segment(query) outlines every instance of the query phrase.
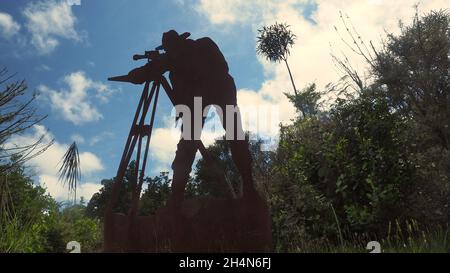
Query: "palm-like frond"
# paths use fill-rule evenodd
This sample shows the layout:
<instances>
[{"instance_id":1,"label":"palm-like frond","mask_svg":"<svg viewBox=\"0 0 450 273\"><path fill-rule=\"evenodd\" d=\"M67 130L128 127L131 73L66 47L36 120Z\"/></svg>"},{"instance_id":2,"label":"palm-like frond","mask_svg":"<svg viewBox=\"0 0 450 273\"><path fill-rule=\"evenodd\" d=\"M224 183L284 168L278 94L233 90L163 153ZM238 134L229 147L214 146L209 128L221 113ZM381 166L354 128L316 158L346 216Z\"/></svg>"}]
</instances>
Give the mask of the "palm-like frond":
<instances>
[{"instance_id":1,"label":"palm-like frond","mask_svg":"<svg viewBox=\"0 0 450 273\"><path fill-rule=\"evenodd\" d=\"M62 159L62 163L60 168L58 172L59 172L59 181L63 182L65 187L67 185L70 192L74 193L74 199L76 202L76 193L78 182L81 177L81 171L79 154L76 142L73 143L69 148Z\"/></svg>"},{"instance_id":2,"label":"palm-like frond","mask_svg":"<svg viewBox=\"0 0 450 273\"><path fill-rule=\"evenodd\" d=\"M293 46L296 36L289 29L289 25L282 23L275 23L274 25L268 26L264 26L262 29L258 30L259 33L257 45L257 52L260 54L265 56L268 60L278 62L284 60L286 60L290 53L289 48Z\"/></svg>"},{"instance_id":3,"label":"palm-like frond","mask_svg":"<svg viewBox=\"0 0 450 273\"><path fill-rule=\"evenodd\" d=\"M279 62L284 61L286 65L290 77L294 92L297 96L298 93L295 84L287 59L290 53L290 47L294 46L294 41L296 37L289 29L289 25L281 23L276 23L270 26L265 26L258 31L260 35L256 38L258 39L257 46L257 53L263 55L270 61Z\"/></svg>"}]
</instances>

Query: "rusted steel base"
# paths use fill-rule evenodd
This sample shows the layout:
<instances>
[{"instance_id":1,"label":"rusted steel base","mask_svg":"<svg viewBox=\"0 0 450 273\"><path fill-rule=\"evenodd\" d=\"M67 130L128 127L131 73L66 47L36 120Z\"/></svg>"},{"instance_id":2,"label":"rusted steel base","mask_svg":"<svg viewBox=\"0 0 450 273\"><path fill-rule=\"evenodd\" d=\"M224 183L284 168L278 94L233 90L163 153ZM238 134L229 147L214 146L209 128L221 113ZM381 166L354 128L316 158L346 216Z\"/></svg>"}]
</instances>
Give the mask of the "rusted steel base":
<instances>
[{"instance_id":1,"label":"rusted steel base","mask_svg":"<svg viewBox=\"0 0 450 273\"><path fill-rule=\"evenodd\" d=\"M111 241L105 243L108 248L103 251L108 252L200 252L207 253L240 252L272 252L271 220L268 207L265 201L259 197L252 197L248 199L225 199L209 198L188 200L184 201L181 211L175 212L163 207L159 209L154 216L139 216L132 220L124 214L113 214L108 232Z\"/></svg>"}]
</instances>

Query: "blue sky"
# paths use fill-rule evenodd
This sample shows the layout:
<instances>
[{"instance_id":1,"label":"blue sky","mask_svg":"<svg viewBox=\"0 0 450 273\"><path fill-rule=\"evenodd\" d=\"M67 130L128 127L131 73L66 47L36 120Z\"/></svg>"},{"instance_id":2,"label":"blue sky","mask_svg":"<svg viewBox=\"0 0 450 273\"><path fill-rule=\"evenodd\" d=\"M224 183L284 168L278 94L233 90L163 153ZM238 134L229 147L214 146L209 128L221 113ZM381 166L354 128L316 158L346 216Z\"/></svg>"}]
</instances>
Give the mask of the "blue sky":
<instances>
[{"instance_id":1,"label":"blue sky","mask_svg":"<svg viewBox=\"0 0 450 273\"><path fill-rule=\"evenodd\" d=\"M166 1L130 0L81 0L79 5L70 5L78 1L54 0L27 1L23 0L2 0L0 7L0 66L8 68L11 73L17 73L17 79L26 79L30 90L38 90L42 94L37 101L40 113L49 115L37 132L47 132L57 140L53 150L31 163L37 166L38 180L45 185L53 196L62 199L66 194L62 188L56 185L55 175L56 163L69 143L76 139L82 154L82 166L85 170L82 183L86 184L84 197L88 198L98 189L100 179L114 177L141 90L139 86L111 83L105 80L110 76L124 74L135 67L144 64L131 61L131 55L159 46L162 33L170 29L175 29L180 33L189 31L194 39L209 36L218 44L225 56L239 91L238 102L253 104L275 106L279 109L281 121L288 121L296 112L283 95L290 87L285 69L282 65L270 64L255 54L256 31L260 26L278 21L289 23L299 38L291 58L291 65L300 89L311 81L323 85L339 77L332 65L330 55L330 43L339 42L332 27L339 22L338 10L343 10L351 15L355 25L360 26L364 37L377 40L384 27L395 28L398 19L409 18L413 11L405 9L403 5L380 0L352 1L273 0L265 1L231 0L172 0ZM148 167L153 175L169 169L176 141L167 139L167 118L171 110L171 106L164 94L159 104L156 125L160 130L156 132L154 153ZM423 1L424 10L445 6L444 0ZM68 105L58 107L57 101L74 102L80 108L72 108ZM361 64L360 60L355 59L355 64ZM404 0L412 5L415 1ZM27 139L34 138L31 132Z\"/></svg>"},{"instance_id":2,"label":"blue sky","mask_svg":"<svg viewBox=\"0 0 450 273\"><path fill-rule=\"evenodd\" d=\"M58 34L49 34L47 38L55 38L59 45L49 50L34 45L32 40L34 35L28 26L30 20L23 14L27 7L33 7L33 1L2 1L0 12L9 14L21 28L14 37L0 39L0 66L6 66L11 73L17 73L17 78L25 78L30 89L41 90L43 85L52 92L71 91L64 78L73 73L82 72L85 79L108 85L108 89L116 89L105 104L95 98L96 90L91 89L87 90L89 105L96 108L102 117L97 120L75 122L68 120L62 112L52 108L52 103L44 93L38 101L40 113L49 115L43 124L60 144L69 144L75 137L81 152L85 151L95 154L101 161L103 169L84 176L83 181L99 182L101 178L108 178L114 176L142 87L123 84L107 83L108 76L123 74L142 63L132 62L131 55L159 46L162 32L175 28L180 33L187 31L191 32L194 39L206 36L213 38L219 45L228 61L231 73L240 88L259 89L264 77L263 70L255 55L255 40L251 24L234 26L232 30L224 31L219 27L212 25L206 17L195 10L194 6L180 4L180 1L114 0L85 0L71 7L71 15L76 19L72 27L80 38L68 38ZM163 117L171 112L171 106L164 94L159 105L156 127L163 127ZM52 5L58 5L60 1L44 1ZM164 170L152 169L154 174ZM38 7L34 7L34 11L43 10ZM150 161L150 167L157 163Z\"/></svg>"}]
</instances>

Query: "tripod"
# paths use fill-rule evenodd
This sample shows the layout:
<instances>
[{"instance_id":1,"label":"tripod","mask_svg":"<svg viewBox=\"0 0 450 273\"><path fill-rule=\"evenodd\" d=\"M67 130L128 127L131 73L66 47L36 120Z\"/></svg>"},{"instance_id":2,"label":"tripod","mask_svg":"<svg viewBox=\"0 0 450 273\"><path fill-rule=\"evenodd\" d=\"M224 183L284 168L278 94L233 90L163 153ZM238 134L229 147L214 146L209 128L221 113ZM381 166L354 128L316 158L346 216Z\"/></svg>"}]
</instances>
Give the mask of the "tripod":
<instances>
[{"instance_id":1,"label":"tripod","mask_svg":"<svg viewBox=\"0 0 450 273\"><path fill-rule=\"evenodd\" d=\"M129 231L130 247L136 239L136 220L140 195L142 188L148 157L149 147L151 139L160 90L162 85L173 105L177 105L176 95L165 77L162 75L156 80L146 82L133 120L114 182L110 199L106 209L105 218L105 228L104 232L105 240L105 248L108 249L110 244L113 240L113 235L109 229L112 225L113 213L114 208L117 203L119 193L124 177L126 171L137 145L136 156L136 163L132 178L129 185L132 191L131 207L128 213L130 226ZM197 148L200 152L206 163L211 166L217 164L208 152L201 140L195 140ZM237 198L230 182L226 177L225 172L216 177L218 183L228 186L230 196L234 199ZM128 76L111 77L109 80L113 81L130 82ZM151 108L151 113L149 121L147 121L147 116Z\"/></svg>"}]
</instances>

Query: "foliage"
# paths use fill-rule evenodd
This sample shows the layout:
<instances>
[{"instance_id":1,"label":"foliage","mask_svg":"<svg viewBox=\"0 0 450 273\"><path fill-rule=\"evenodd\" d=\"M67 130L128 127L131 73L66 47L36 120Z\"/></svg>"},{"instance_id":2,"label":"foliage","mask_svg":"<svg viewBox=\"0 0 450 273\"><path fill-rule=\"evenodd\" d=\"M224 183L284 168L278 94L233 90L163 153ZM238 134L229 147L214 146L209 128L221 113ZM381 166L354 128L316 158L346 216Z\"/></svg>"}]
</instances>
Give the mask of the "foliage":
<instances>
[{"instance_id":1,"label":"foliage","mask_svg":"<svg viewBox=\"0 0 450 273\"><path fill-rule=\"evenodd\" d=\"M110 179L105 179L100 182L103 186L98 193L95 193L92 197L87 206L87 214L92 217L103 219L106 209L108 203L111 197L112 193L112 189L115 179L114 178ZM131 200L131 193L129 189L129 182L126 175L118 194L118 200L115 209L116 212L127 213L130 208ZM134 170L134 168L128 168L128 171Z\"/></svg>"},{"instance_id":2,"label":"foliage","mask_svg":"<svg viewBox=\"0 0 450 273\"><path fill-rule=\"evenodd\" d=\"M290 53L288 49L294 45L295 35L289 30L289 26L285 24L281 23L275 23L274 25L268 26L264 26L262 29L258 30L260 36L257 37L258 43L257 52L265 56L268 60L276 62L282 61L286 60Z\"/></svg>"},{"instance_id":3,"label":"foliage","mask_svg":"<svg viewBox=\"0 0 450 273\"><path fill-rule=\"evenodd\" d=\"M203 196L223 197L227 195L228 190L226 186L217 181L216 177L224 173L225 173L226 177L230 182L235 192L240 195L242 191L240 178L236 167L233 162L228 142L223 139L216 142L207 148L208 151L212 158L214 158L217 165L214 168L208 165L208 164L203 158L199 159L196 165L194 178L192 182L195 186L198 195Z\"/></svg>"},{"instance_id":4,"label":"foliage","mask_svg":"<svg viewBox=\"0 0 450 273\"><path fill-rule=\"evenodd\" d=\"M350 79L356 83L358 92L338 99L327 111L320 110L319 103L322 93L315 91L315 85L311 85L301 94L287 95L301 115L290 125L281 127L279 145L273 168L274 177L270 194L274 232L278 250L300 251L310 248L310 242L335 245L363 237L374 237L384 238L389 235L391 223L398 223L398 230L406 231L411 220L432 235L431 227L446 226L449 220L450 182L447 124L450 119L447 100L449 96L448 79L450 48L448 40L449 16L443 12L433 12L421 18L416 17L411 27L403 27L400 36L389 35L384 51L370 54L359 46L353 51L365 56L372 70L370 85L352 69L347 59L337 63L347 75L342 80ZM334 92L349 94L348 84L336 84ZM413 242L417 234L410 234ZM357 45L363 44L354 40ZM304 109L315 109L308 112Z\"/></svg>"},{"instance_id":5,"label":"foliage","mask_svg":"<svg viewBox=\"0 0 450 273\"><path fill-rule=\"evenodd\" d=\"M80 243L82 252L95 252L101 249L101 227L99 219L95 218L86 217L86 207L80 204L65 208L61 213L60 218L61 218L60 222L63 236L66 243L70 241L76 241Z\"/></svg>"},{"instance_id":6,"label":"foliage","mask_svg":"<svg viewBox=\"0 0 450 273\"><path fill-rule=\"evenodd\" d=\"M234 163L228 141L223 138L216 141L206 149L211 156L216 159L217 167L213 168L202 158L197 161L195 168L195 174L191 186L187 194L190 195L222 197L227 196L228 188L220 183L214 178L224 172L226 177L239 197L242 193L242 184L241 177ZM259 189L262 194L266 194L268 185L270 184L271 174L271 164L273 153L262 149L263 139L258 139L249 141L249 147L253 162L253 175Z\"/></svg>"},{"instance_id":7,"label":"foliage","mask_svg":"<svg viewBox=\"0 0 450 273\"><path fill-rule=\"evenodd\" d=\"M145 215L154 215L157 209L162 207L166 205L169 198L170 192L171 187L170 186L171 181L166 173L152 179L150 178L146 178L147 188L143 193L141 197L139 210L140 214Z\"/></svg>"},{"instance_id":8,"label":"foliage","mask_svg":"<svg viewBox=\"0 0 450 273\"><path fill-rule=\"evenodd\" d=\"M8 75L8 70L4 68L0 70L0 85L2 85L0 92L0 171L5 172L16 166L20 166L24 163L42 153L53 144L53 140L46 143L46 135L42 134L34 143L12 143L11 140L15 136L25 132L34 126L41 123L46 117L38 114L34 104L36 98L36 94L27 94L27 85L25 81L11 81L15 75ZM11 161L12 157L15 160Z\"/></svg>"},{"instance_id":9,"label":"foliage","mask_svg":"<svg viewBox=\"0 0 450 273\"><path fill-rule=\"evenodd\" d=\"M161 175L153 178L147 177L144 178L144 183L147 183L147 188L142 192L139 204L139 213L143 215L149 215L154 213L159 208L165 205L168 199L170 191L170 185L171 181L168 177L167 173L162 173ZM88 216L99 219L103 219L106 207L111 198L113 183L114 185L115 178L110 179L105 179L101 182L103 186L98 193L95 193L92 197L87 206L86 212ZM116 212L128 214L131 204L131 193L130 184L131 186L135 170L135 162L131 161L126 171L122 185L119 191L117 203L114 210ZM187 193L193 195L193 191L188 188Z\"/></svg>"},{"instance_id":10,"label":"foliage","mask_svg":"<svg viewBox=\"0 0 450 273\"><path fill-rule=\"evenodd\" d=\"M85 215L85 207L82 205L64 208L46 193L45 189L37 185L34 185L33 181L26 173L24 167L15 167L12 172L0 174L0 195L2 201L0 207L0 252L53 252L57 253L66 252L66 244L70 241L77 241L81 243L83 252L99 251L101 243L99 220L95 219L89 218Z\"/></svg>"},{"instance_id":11,"label":"foliage","mask_svg":"<svg viewBox=\"0 0 450 273\"><path fill-rule=\"evenodd\" d=\"M380 241L384 252L449 252L450 180L449 122L450 118L449 98L450 14L440 11L416 17L410 26L402 26L400 35L389 34L382 50L367 47L353 27L342 17L344 25L352 38L353 51L364 57L370 68L368 78L360 77L358 72L352 68L348 58L341 60L333 56L335 62L345 75L339 83L331 85L338 98L335 103L326 108L321 104L325 93L312 84L294 95L286 94L299 113L291 124L281 126L279 144L275 152L261 151L262 140L250 142L254 175L259 192L267 199L271 210L275 251L316 252L365 252L367 241ZM83 251L98 251L101 243L101 223L106 205L110 198L114 178L102 181L103 187L90 201L85 208L84 204L63 208L45 193L45 189L35 185L19 163L22 156L10 157L4 167L8 172L0 172L0 252L64 252L66 242L74 240L81 242ZM186 198L202 196L223 196L227 188L213 181L218 171L224 170L233 187L241 192L240 176L230 154L229 142L219 140L207 148L213 157L218 159L218 169L210 168L203 159L198 160L193 177L187 187ZM272 60L286 60L294 38L285 25L276 24L261 30L258 50ZM150 215L166 204L171 190L171 181L166 173L154 178L145 178L147 186L142 195L139 210L141 215ZM128 213L130 206L135 165L132 161L126 172L115 211ZM348 80L352 81L356 88L351 89Z\"/></svg>"},{"instance_id":12,"label":"foliage","mask_svg":"<svg viewBox=\"0 0 450 273\"><path fill-rule=\"evenodd\" d=\"M257 38L257 53L265 56L267 60L271 61L276 62L284 61L288 70L293 88L296 95L297 91L295 84L290 68L287 61L288 57L290 54L290 49L293 45L296 37L294 33L290 30L288 25L283 23L276 23L269 26L264 26L258 30L259 34Z\"/></svg>"},{"instance_id":13,"label":"foliage","mask_svg":"<svg viewBox=\"0 0 450 273\"><path fill-rule=\"evenodd\" d=\"M394 109L400 111L406 116L410 116L431 136L434 143L439 143L445 149L450 150L450 80L448 73L450 66L450 13L443 11L430 12L422 18L417 13L411 26L402 26L402 31L400 35L389 34L384 50L379 53L374 66L374 72L377 78L377 82L386 86L386 95Z\"/></svg>"},{"instance_id":14,"label":"foliage","mask_svg":"<svg viewBox=\"0 0 450 273\"><path fill-rule=\"evenodd\" d=\"M303 117L311 117L315 116L319 113L321 104L320 100L322 94L316 90L317 87L314 83L309 85L303 90L299 93L294 95L286 93L285 94L295 107L298 112L302 114Z\"/></svg>"},{"instance_id":15,"label":"foliage","mask_svg":"<svg viewBox=\"0 0 450 273\"><path fill-rule=\"evenodd\" d=\"M51 197L45 194L45 189L34 185L32 180L25 174L24 168L15 165L14 169L10 169L10 173L0 173L0 194L1 198L0 209L0 252L36 252L43 251L45 246L43 237L46 237L42 232L41 226L48 220L48 216L50 212L56 209L57 205Z\"/></svg>"}]
</instances>

